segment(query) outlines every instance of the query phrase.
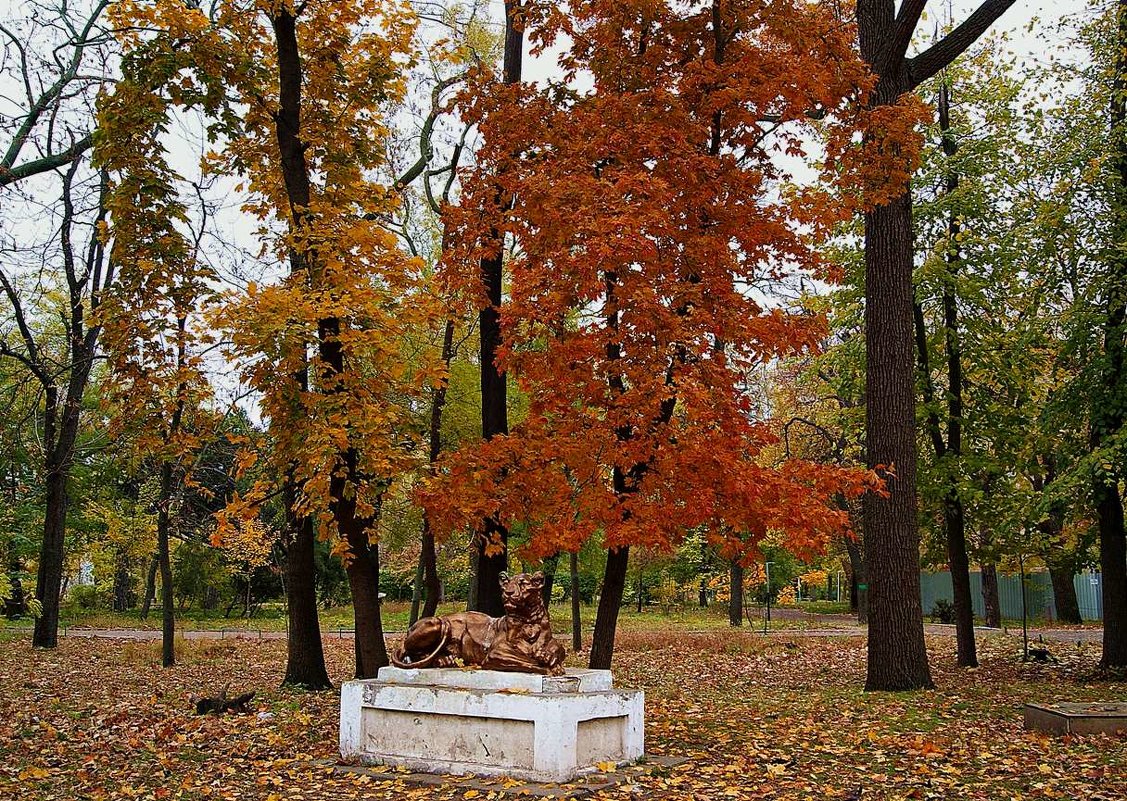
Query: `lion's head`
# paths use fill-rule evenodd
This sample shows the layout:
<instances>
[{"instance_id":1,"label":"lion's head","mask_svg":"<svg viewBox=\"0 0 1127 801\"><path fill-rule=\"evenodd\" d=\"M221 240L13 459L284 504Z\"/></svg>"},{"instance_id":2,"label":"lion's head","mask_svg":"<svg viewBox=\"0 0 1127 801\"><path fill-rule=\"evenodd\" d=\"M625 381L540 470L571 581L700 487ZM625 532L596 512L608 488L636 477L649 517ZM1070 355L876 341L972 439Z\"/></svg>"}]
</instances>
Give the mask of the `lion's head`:
<instances>
[{"instance_id":1,"label":"lion's head","mask_svg":"<svg viewBox=\"0 0 1127 801\"><path fill-rule=\"evenodd\" d=\"M510 576L507 572L501 574L501 588L503 604L507 614L522 617L533 617L545 611L542 594L544 585L544 576L540 571L532 574L524 573Z\"/></svg>"}]
</instances>

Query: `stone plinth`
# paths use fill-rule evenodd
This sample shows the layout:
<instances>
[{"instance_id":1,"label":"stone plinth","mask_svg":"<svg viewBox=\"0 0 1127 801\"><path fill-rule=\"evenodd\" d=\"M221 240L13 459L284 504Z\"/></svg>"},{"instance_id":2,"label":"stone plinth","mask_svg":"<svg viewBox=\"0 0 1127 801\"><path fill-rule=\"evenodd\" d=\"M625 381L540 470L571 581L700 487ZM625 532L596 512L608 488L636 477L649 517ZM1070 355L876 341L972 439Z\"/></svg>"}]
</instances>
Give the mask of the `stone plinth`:
<instances>
[{"instance_id":1,"label":"stone plinth","mask_svg":"<svg viewBox=\"0 0 1127 801\"><path fill-rule=\"evenodd\" d=\"M1024 709L1024 725L1027 730L1036 730L1054 734L1091 734L1127 732L1127 703L1117 702L1089 702L1080 703L1027 704Z\"/></svg>"},{"instance_id":2,"label":"stone plinth","mask_svg":"<svg viewBox=\"0 0 1127 801\"><path fill-rule=\"evenodd\" d=\"M610 671L570 670L560 677L481 670L445 669L408 670L390 667L381 669L377 679L347 682L342 686L340 748L344 760L402 766L414 771L512 777L541 782L565 782L601 763L622 764L640 759L644 751L643 692L613 688Z\"/></svg>"}]
</instances>

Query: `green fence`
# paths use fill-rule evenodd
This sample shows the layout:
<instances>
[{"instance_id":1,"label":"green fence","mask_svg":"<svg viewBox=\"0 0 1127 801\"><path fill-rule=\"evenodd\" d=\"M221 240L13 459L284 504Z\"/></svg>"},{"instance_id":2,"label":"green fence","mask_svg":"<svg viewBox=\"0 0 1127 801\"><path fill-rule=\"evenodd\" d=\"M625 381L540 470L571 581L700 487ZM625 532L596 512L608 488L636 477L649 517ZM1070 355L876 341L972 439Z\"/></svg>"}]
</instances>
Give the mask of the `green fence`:
<instances>
[{"instance_id":1,"label":"green fence","mask_svg":"<svg viewBox=\"0 0 1127 801\"><path fill-rule=\"evenodd\" d=\"M1029 617L1055 621L1057 616L1050 579L1047 572L1026 574L1026 602ZM1073 577L1081 616L1085 620L1102 620L1102 608L1100 578L1099 572L1085 571ZM951 578L949 572L921 572L921 600L924 613L929 614L938 600L953 601ZM1002 618L1020 619L1022 615L1021 586L1021 575L998 573L998 582ZM981 572L973 571L970 575L973 608L976 616L985 617L981 577Z\"/></svg>"}]
</instances>

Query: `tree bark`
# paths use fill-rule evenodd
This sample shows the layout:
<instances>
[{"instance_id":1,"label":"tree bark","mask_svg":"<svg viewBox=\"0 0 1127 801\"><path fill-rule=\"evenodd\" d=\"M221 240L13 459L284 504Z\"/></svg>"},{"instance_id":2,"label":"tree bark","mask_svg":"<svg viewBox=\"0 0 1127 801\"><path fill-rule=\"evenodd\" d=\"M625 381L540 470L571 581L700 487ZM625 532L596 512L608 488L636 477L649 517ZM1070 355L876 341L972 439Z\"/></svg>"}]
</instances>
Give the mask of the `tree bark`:
<instances>
[{"instance_id":1,"label":"tree bark","mask_svg":"<svg viewBox=\"0 0 1127 801\"><path fill-rule=\"evenodd\" d=\"M581 602L579 586L578 553L573 551L570 555L570 584L571 606L572 642L573 651L580 652L583 648L581 626Z\"/></svg>"},{"instance_id":2,"label":"tree bark","mask_svg":"<svg viewBox=\"0 0 1127 801\"><path fill-rule=\"evenodd\" d=\"M1095 473L1093 492L1098 521L1103 607L1103 668L1118 671L1127 670L1127 541L1124 528L1124 508L1118 485L1122 464ZM1106 307L1103 331L1104 346L1099 390L1094 400L1090 440L1093 451L1101 448L1107 440L1122 431L1127 413L1127 372L1124 353L1127 334L1127 253L1116 247L1108 259L1104 290ZM1127 0L1117 2L1118 23L1117 28L1116 73L1111 112L1111 136L1115 183L1113 206L1113 233L1115 242L1122 242L1127 234Z\"/></svg>"},{"instance_id":3,"label":"tree bark","mask_svg":"<svg viewBox=\"0 0 1127 801\"><path fill-rule=\"evenodd\" d=\"M1059 622L1078 625L1083 622L1080 612L1074 581L1075 573L1070 567L1058 565L1056 566L1049 564L1048 569L1054 597L1054 602Z\"/></svg>"},{"instance_id":4,"label":"tree bark","mask_svg":"<svg viewBox=\"0 0 1127 801\"><path fill-rule=\"evenodd\" d=\"M10 591L9 596L4 604L4 614L9 619L14 619L26 615L27 611L26 599L20 575L23 569L22 561L13 546L8 559Z\"/></svg>"},{"instance_id":5,"label":"tree bark","mask_svg":"<svg viewBox=\"0 0 1127 801\"><path fill-rule=\"evenodd\" d=\"M64 543L67 507L67 485L70 467L57 464L54 456L49 454L47 462L45 518L37 576L36 597L41 607L41 614L35 621L32 646L40 648L56 648L58 643L59 606L65 553Z\"/></svg>"},{"instance_id":6,"label":"tree bark","mask_svg":"<svg viewBox=\"0 0 1127 801\"><path fill-rule=\"evenodd\" d=\"M963 667L978 667L977 660L963 502L959 493L957 471L950 470L950 485L944 505L944 514L956 620L957 664ZM958 460L962 457L963 381L960 332L955 283L962 259L958 243L962 228L958 215L951 210L948 221L947 277L944 284L943 304L948 373L947 444L945 454L948 459ZM949 159L957 154L957 144L950 123L950 91L945 82L941 90L939 113L943 151ZM952 170L947 176L946 192L949 197L959 189L959 175Z\"/></svg>"},{"instance_id":7,"label":"tree bark","mask_svg":"<svg viewBox=\"0 0 1127 801\"><path fill-rule=\"evenodd\" d=\"M124 612L129 608L130 582L129 564L127 558L119 551L115 556L115 568L113 577L112 600L112 610L119 613Z\"/></svg>"},{"instance_id":8,"label":"tree bark","mask_svg":"<svg viewBox=\"0 0 1127 801\"><path fill-rule=\"evenodd\" d=\"M734 627L739 627L743 626L744 604L743 584L744 578L744 570L738 559L733 559L730 564L730 588L729 611L729 624Z\"/></svg>"},{"instance_id":9,"label":"tree bark","mask_svg":"<svg viewBox=\"0 0 1127 801\"><path fill-rule=\"evenodd\" d=\"M159 553L154 553L150 561L146 579L145 589L145 593L140 614L141 619L144 620L148 618L151 608L152 603L155 599L156 591L156 578L159 565Z\"/></svg>"},{"instance_id":10,"label":"tree bark","mask_svg":"<svg viewBox=\"0 0 1127 801\"><path fill-rule=\"evenodd\" d=\"M555 576L561 554L557 553L544 560L543 564L544 584L542 590L542 597L546 608L550 607Z\"/></svg>"},{"instance_id":11,"label":"tree bark","mask_svg":"<svg viewBox=\"0 0 1127 801\"><path fill-rule=\"evenodd\" d=\"M158 558L161 581L162 623L162 665L167 668L175 665L175 616L170 555L170 507L173 489L173 467L170 461L166 460L161 464L160 477L160 497L158 501L157 531L158 547Z\"/></svg>"},{"instance_id":12,"label":"tree bark","mask_svg":"<svg viewBox=\"0 0 1127 801\"><path fill-rule=\"evenodd\" d=\"M349 544L350 556L346 569L353 597L355 620L356 674L360 678L374 678L379 667L388 665L380 615L378 550L367 534L373 521L357 514L356 493L362 478L358 471L359 455L350 440L350 444L340 452L340 463L329 480L329 505L338 536ZM294 13L283 6L271 20L275 35L279 81L279 111L275 114L276 132L283 177L291 211L291 229L301 232L308 226L312 192L304 142L300 138L303 74ZM319 377L322 392L332 394L344 391L345 355L341 338L342 322L339 317L329 316L318 320L317 341L322 373ZM321 270L316 250L290 253L295 271L304 270L313 286L320 284Z\"/></svg>"},{"instance_id":13,"label":"tree bark","mask_svg":"<svg viewBox=\"0 0 1127 801\"><path fill-rule=\"evenodd\" d=\"M912 351L912 239L910 194L905 194L886 205L880 206L865 214L866 304L865 308L867 464L875 470L882 465L885 472L887 495L868 493L864 501L865 558L869 579L869 618L867 690L907 690L933 687L924 639L919 577L919 540L916 498L915 390Z\"/></svg>"},{"instance_id":14,"label":"tree bark","mask_svg":"<svg viewBox=\"0 0 1127 801\"><path fill-rule=\"evenodd\" d=\"M609 550L596 617L595 627L588 666L592 669L602 669L609 670L612 662L618 614L625 588L629 558L629 545Z\"/></svg>"},{"instance_id":15,"label":"tree bark","mask_svg":"<svg viewBox=\"0 0 1127 801\"><path fill-rule=\"evenodd\" d=\"M865 213L866 422L868 467L895 471L886 475L887 497L869 493L864 502L865 557L869 574L870 612L866 690L907 690L933 687L923 634L923 621L919 590L919 538L916 509L915 394L912 352L912 218L910 186L900 196ZM902 3L899 13L889 0L857 0L856 12L861 52L879 78L869 99L870 107L890 106L922 81L936 74L970 46L1015 0L985 0L967 20L915 58L905 57L926 2Z\"/></svg>"},{"instance_id":16,"label":"tree bark","mask_svg":"<svg viewBox=\"0 0 1127 801\"><path fill-rule=\"evenodd\" d=\"M100 325L87 326L85 320L86 307L97 310L101 293L112 280L112 270L103 270L105 249L97 237L90 240L80 276L71 237L74 212L72 185L78 166L77 153L63 180L63 217L60 229L60 244L68 286L67 340L70 363L64 398L60 399L58 386L40 364L34 369L43 386L45 401L43 438L46 506L37 580L36 596L43 609L34 626L33 647L56 648L65 554L65 535L68 506L68 486L81 419L81 407L96 352ZM5 278L3 284L16 312L16 322L24 338L30 363L38 363L38 352L13 288ZM103 173L97 223L104 221L108 179Z\"/></svg>"},{"instance_id":17,"label":"tree bark","mask_svg":"<svg viewBox=\"0 0 1127 801\"><path fill-rule=\"evenodd\" d=\"M981 564L982 591L985 614L985 625L992 628L1001 628L1002 622L999 589L996 564L990 562Z\"/></svg>"},{"instance_id":18,"label":"tree bark","mask_svg":"<svg viewBox=\"0 0 1127 801\"><path fill-rule=\"evenodd\" d=\"M503 238L496 230L490 235L496 249L495 254L482 258L480 265L481 278L488 304L479 311L480 371L482 403L482 431L484 440L508 433L507 404L507 375L497 367L497 353L502 341L500 317L503 281ZM474 546L477 551L476 568L472 578L476 588L471 593L472 609L498 617L505 614L500 588L500 576L508 567L507 550L508 530L495 518L491 517L483 521L482 536L475 538ZM524 37L523 0L505 0L506 15L503 68L503 83L511 85L521 81ZM508 203L499 187L497 193L497 203L505 207Z\"/></svg>"},{"instance_id":19,"label":"tree bark","mask_svg":"<svg viewBox=\"0 0 1127 801\"><path fill-rule=\"evenodd\" d=\"M442 447L441 434L442 418L448 392L449 378L449 369L454 353L454 342L455 324L453 318L448 318L445 323L441 356L446 371L447 377L435 391L432 402L429 432L429 468L432 474L437 470L437 463ZM437 567L436 542L428 514L424 509L420 559L421 575L425 588L425 598L422 611L422 617L430 617L436 614L441 592L441 587ZM443 234L445 244L445 228Z\"/></svg>"},{"instance_id":20,"label":"tree bark","mask_svg":"<svg viewBox=\"0 0 1127 801\"><path fill-rule=\"evenodd\" d=\"M423 561L423 555L420 551L420 556L416 566L414 581L412 587L412 596L408 624L408 629L418 621L423 591L422 585L424 572Z\"/></svg>"},{"instance_id":21,"label":"tree bark","mask_svg":"<svg viewBox=\"0 0 1127 801\"><path fill-rule=\"evenodd\" d=\"M348 540L353 555L347 566L354 607L356 664L355 675L358 679L376 678L379 668L387 666L389 662L382 626L381 606L379 598L379 562L378 545L374 543L368 544L366 531L352 533Z\"/></svg>"},{"instance_id":22,"label":"tree bark","mask_svg":"<svg viewBox=\"0 0 1127 801\"><path fill-rule=\"evenodd\" d=\"M287 635L287 660L283 685L300 687L310 690L331 689L332 685L327 673L319 622L316 590L315 535L313 520L306 518L297 518L292 512L295 503L293 483L287 483L283 496L290 538L286 554L286 591L288 624Z\"/></svg>"}]
</instances>

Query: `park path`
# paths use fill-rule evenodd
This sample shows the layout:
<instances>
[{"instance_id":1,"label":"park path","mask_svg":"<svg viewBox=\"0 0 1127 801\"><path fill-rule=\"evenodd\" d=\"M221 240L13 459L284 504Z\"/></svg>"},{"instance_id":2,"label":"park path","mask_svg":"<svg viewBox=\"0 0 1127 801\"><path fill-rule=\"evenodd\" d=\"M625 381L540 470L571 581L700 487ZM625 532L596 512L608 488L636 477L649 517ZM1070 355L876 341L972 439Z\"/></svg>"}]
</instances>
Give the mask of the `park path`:
<instances>
[{"instance_id":1,"label":"park path","mask_svg":"<svg viewBox=\"0 0 1127 801\"><path fill-rule=\"evenodd\" d=\"M839 615L812 615L801 618L805 622L817 624L806 628L771 628L767 636L808 637L864 637L866 629L856 624L852 617ZM287 632L249 629L178 630L176 635L188 640L284 640ZM1102 630L1098 628L1030 628L1029 635L1031 643L1040 639L1049 642L1076 644L1099 644L1102 639ZM153 641L161 639L161 631L149 629L98 629L77 627L63 629L59 635L67 637L113 639L135 641ZM926 633L938 636L955 636L955 626L929 623L924 625ZM351 639L354 635L352 629L323 629L322 636L327 639ZM977 626L976 631L985 634L993 633L1021 637L1021 628L996 629ZM715 629L686 630L685 634L700 634L715 633ZM750 626L743 630L752 634L762 632L757 626ZM388 635L400 635L401 631L386 631ZM800 619L783 614L785 620Z\"/></svg>"}]
</instances>

